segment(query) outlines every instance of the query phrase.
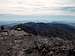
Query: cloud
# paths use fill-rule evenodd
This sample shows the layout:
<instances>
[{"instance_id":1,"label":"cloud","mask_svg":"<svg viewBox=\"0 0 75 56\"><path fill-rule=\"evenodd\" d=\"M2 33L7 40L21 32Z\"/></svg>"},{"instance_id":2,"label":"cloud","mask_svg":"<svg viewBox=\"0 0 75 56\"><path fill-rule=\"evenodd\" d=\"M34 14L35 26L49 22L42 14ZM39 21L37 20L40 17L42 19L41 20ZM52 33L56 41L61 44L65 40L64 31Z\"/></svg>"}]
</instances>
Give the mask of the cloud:
<instances>
[{"instance_id":1,"label":"cloud","mask_svg":"<svg viewBox=\"0 0 75 56\"><path fill-rule=\"evenodd\" d=\"M0 14L15 14L15 15L74 15L75 14L74 12L71 12L73 9L72 10L69 10L66 8L66 9L65 8L63 9L63 7L75 7L75 2L73 2L71 0L67 0L65 1L65 0L0 0ZM71 8L70 9L71 9ZM64 9L65 9L65 10ZM68 11L67 11L68 10ZM70 11L70 12L69 12Z\"/></svg>"}]
</instances>

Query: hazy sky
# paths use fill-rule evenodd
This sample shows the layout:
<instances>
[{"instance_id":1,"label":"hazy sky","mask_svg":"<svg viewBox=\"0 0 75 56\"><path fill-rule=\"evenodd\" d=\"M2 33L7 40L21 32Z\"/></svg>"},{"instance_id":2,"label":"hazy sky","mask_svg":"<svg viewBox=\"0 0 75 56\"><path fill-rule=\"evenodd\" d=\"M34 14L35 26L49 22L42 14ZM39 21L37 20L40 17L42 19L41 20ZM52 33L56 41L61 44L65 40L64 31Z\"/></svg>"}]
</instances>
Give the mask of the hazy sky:
<instances>
[{"instance_id":1,"label":"hazy sky","mask_svg":"<svg viewBox=\"0 0 75 56\"><path fill-rule=\"evenodd\" d=\"M75 16L75 0L0 0L0 14L8 14L21 15L66 15Z\"/></svg>"}]
</instances>

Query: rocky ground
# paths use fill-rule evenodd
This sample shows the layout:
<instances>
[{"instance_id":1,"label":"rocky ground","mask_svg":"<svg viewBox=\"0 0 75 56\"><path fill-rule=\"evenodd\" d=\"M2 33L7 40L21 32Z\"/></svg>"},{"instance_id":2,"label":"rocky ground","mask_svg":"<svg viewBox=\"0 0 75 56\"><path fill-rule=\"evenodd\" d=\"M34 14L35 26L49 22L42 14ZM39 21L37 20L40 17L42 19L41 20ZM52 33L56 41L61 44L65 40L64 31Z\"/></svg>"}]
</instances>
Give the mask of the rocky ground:
<instances>
[{"instance_id":1,"label":"rocky ground","mask_svg":"<svg viewBox=\"0 0 75 56\"><path fill-rule=\"evenodd\" d=\"M3 32L2 30L0 33L0 56L75 56L75 40L65 40L59 37L54 37L50 36L52 37L37 36L27 33L26 33L22 31L10 30L8 30L6 31Z\"/></svg>"}]
</instances>

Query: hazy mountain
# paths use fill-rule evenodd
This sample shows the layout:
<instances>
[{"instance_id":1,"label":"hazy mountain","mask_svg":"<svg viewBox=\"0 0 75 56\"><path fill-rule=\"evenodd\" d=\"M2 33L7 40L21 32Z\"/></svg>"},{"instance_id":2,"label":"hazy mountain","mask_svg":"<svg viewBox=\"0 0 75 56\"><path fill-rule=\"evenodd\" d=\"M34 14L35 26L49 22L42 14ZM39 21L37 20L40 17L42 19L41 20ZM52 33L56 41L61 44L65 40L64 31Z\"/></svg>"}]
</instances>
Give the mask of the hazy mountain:
<instances>
[{"instance_id":1,"label":"hazy mountain","mask_svg":"<svg viewBox=\"0 0 75 56\"><path fill-rule=\"evenodd\" d=\"M55 22L51 23L40 23L28 22L30 23L19 24L15 26L16 28L16 26L21 27L28 27L33 29L36 30L41 31L39 30L43 31L47 29L51 29L56 28L67 30L70 31L68 30L74 31L75 29L75 27L72 26L68 24L58 23L53 23Z\"/></svg>"}]
</instances>

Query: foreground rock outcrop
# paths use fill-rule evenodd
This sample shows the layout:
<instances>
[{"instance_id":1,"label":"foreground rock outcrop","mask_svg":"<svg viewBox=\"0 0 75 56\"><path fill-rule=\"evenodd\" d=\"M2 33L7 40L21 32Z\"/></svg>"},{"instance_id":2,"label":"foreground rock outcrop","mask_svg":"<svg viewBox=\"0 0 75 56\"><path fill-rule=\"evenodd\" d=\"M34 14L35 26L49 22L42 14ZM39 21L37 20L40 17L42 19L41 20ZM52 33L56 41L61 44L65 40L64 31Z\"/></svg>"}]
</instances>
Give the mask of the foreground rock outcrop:
<instances>
[{"instance_id":1,"label":"foreground rock outcrop","mask_svg":"<svg viewBox=\"0 0 75 56\"><path fill-rule=\"evenodd\" d=\"M75 39L71 40L65 39L58 37L51 37L53 36L47 37L42 36L36 35L38 36L30 34L29 34L22 31L22 33L22 34L18 34L21 33L21 31L19 31L13 30L15 31L10 30L8 31L7 29L7 35L1 32L3 34L0 34L0 56L75 56ZM13 33L16 32L16 34ZM24 32L26 34L23 34Z\"/></svg>"}]
</instances>

